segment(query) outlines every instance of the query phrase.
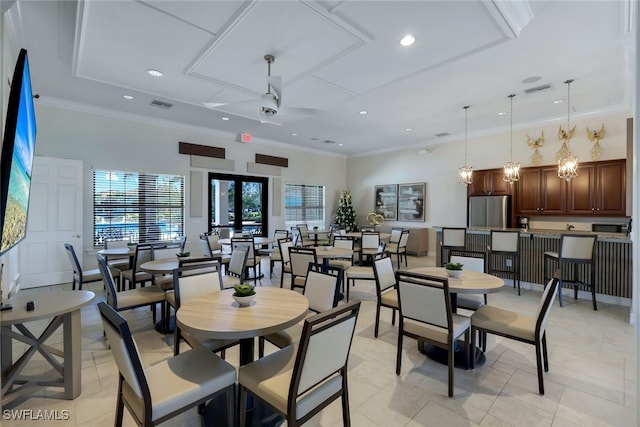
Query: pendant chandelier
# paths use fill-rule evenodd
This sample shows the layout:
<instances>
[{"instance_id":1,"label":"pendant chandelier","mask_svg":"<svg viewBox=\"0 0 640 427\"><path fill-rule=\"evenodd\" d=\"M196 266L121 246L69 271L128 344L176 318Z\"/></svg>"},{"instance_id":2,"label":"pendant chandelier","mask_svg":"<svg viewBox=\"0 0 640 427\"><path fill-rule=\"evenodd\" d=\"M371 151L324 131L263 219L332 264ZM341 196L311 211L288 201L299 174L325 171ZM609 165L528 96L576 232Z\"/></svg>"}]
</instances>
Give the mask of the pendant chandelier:
<instances>
[{"instance_id":1,"label":"pendant chandelier","mask_svg":"<svg viewBox=\"0 0 640 427\"><path fill-rule=\"evenodd\" d=\"M510 153L510 160L503 165L504 172L503 179L506 183L512 184L519 180L519 175L520 165L518 161L514 162L513 159L513 99L516 95L511 93L508 97L510 98Z\"/></svg>"},{"instance_id":2,"label":"pendant chandelier","mask_svg":"<svg viewBox=\"0 0 640 427\"><path fill-rule=\"evenodd\" d=\"M464 139L465 143L464 158L464 162L465 166L459 168L459 179L460 183L465 185L471 184L473 180L472 178L473 168L467 165L467 119L469 106L464 106L465 114L465 135Z\"/></svg>"},{"instance_id":3,"label":"pendant chandelier","mask_svg":"<svg viewBox=\"0 0 640 427\"><path fill-rule=\"evenodd\" d=\"M574 80L570 79L566 81L568 94L567 97L567 128L565 132L560 125L558 136L562 143L560 150L556 154L556 158L558 162L558 176L568 182L573 178L578 177L578 158L569 150L569 140L573 137L575 130L575 126L570 129L570 86L573 81Z\"/></svg>"}]
</instances>

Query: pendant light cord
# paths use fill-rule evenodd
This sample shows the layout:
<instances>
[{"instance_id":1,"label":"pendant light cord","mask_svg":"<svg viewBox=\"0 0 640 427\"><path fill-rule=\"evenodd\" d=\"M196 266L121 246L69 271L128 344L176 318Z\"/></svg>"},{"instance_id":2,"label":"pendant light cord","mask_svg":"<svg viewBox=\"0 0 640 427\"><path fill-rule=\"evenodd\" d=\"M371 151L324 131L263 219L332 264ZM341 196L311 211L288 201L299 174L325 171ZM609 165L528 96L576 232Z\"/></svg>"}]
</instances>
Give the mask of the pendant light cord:
<instances>
[{"instance_id":1,"label":"pendant light cord","mask_svg":"<svg viewBox=\"0 0 640 427\"><path fill-rule=\"evenodd\" d=\"M513 157L512 153L513 149L513 98L517 95L513 94L509 94L510 102L510 161L513 162Z\"/></svg>"},{"instance_id":2,"label":"pendant light cord","mask_svg":"<svg viewBox=\"0 0 640 427\"><path fill-rule=\"evenodd\" d=\"M567 84L567 89L568 93L567 98L567 135L569 134L570 130L570 86L574 79L570 79L563 82ZM568 138L567 140L567 145L568 143Z\"/></svg>"},{"instance_id":3,"label":"pendant light cord","mask_svg":"<svg viewBox=\"0 0 640 427\"><path fill-rule=\"evenodd\" d=\"M467 165L467 130L468 116L468 112L469 106L465 106L463 107L465 110L465 149L464 160L465 168Z\"/></svg>"}]
</instances>

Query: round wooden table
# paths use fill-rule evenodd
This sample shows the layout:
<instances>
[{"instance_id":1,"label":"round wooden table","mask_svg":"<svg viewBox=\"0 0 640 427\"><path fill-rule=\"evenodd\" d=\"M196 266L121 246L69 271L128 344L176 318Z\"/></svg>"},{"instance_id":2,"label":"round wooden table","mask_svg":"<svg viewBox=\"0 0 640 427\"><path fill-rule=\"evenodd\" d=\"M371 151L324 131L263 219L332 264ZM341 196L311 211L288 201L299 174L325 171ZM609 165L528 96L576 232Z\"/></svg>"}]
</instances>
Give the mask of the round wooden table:
<instances>
[{"instance_id":1,"label":"round wooden table","mask_svg":"<svg viewBox=\"0 0 640 427\"><path fill-rule=\"evenodd\" d=\"M121 258L130 256L131 257L135 255L135 246L131 247L132 248L126 247L120 247L105 249L101 249L97 251L97 254L101 255L107 258L110 257L114 258L119 257Z\"/></svg>"},{"instance_id":2,"label":"round wooden table","mask_svg":"<svg viewBox=\"0 0 640 427\"><path fill-rule=\"evenodd\" d=\"M417 273L446 278L448 278L449 288L451 299L452 311L455 313L457 309L457 294L481 294L498 292L504 287L504 281L500 278L486 273L467 270L463 270L459 278L449 277L444 267L419 267L405 270L413 273ZM447 352L441 348L436 346L432 346L419 339L418 344L420 351L427 355L431 359L443 364L448 365ZM464 347L461 342L460 344L455 345L454 365L460 368L467 368L466 358L464 352ZM486 359L483 352L478 348L476 352L476 365L480 366L484 364Z\"/></svg>"},{"instance_id":3,"label":"round wooden table","mask_svg":"<svg viewBox=\"0 0 640 427\"><path fill-rule=\"evenodd\" d=\"M349 237L356 239L361 239L362 235L362 232L347 232L344 236ZM380 232L379 235L381 241L385 241L390 239L392 233Z\"/></svg>"},{"instance_id":4,"label":"round wooden table","mask_svg":"<svg viewBox=\"0 0 640 427\"><path fill-rule=\"evenodd\" d=\"M228 289L204 295L182 305L177 311L176 320L179 327L187 331L211 338L231 340L240 339L240 365L253 361L254 349L254 337L269 334L288 328L303 319L307 314L309 303L306 297L300 293L285 289L272 287L256 287L256 296L249 307L241 307L232 299L233 289Z\"/></svg>"},{"instance_id":5,"label":"round wooden table","mask_svg":"<svg viewBox=\"0 0 640 427\"><path fill-rule=\"evenodd\" d=\"M80 309L90 303L96 297L92 291L53 291L32 295L18 295L13 301L13 309L0 312L2 357L1 361L2 377L2 405L5 406L13 401L12 390L17 397L31 385L62 387L64 399L74 399L81 394L81 363L82 359L81 336L81 318ZM37 352L43 354L45 359L54 368L47 372L39 372L35 375L21 376L20 374L30 358ZM45 343L61 325L63 329L63 351L58 350L55 345L49 345ZM27 345L21 357L14 364L12 351L13 339ZM24 323L52 318L43 330L41 323L36 325L36 330L44 332L32 333ZM34 310L26 311L26 304L29 300L34 302ZM58 361L57 356L63 357L62 363Z\"/></svg>"},{"instance_id":6,"label":"round wooden table","mask_svg":"<svg viewBox=\"0 0 640 427\"><path fill-rule=\"evenodd\" d=\"M270 237L253 237L254 241L254 245L258 246L268 244L275 243L276 241L274 238ZM225 238L223 239L219 239L219 243L222 245L231 245L231 238ZM238 236L238 238L243 238L240 236Z\"/></svg>"},{"instance_id":7,"label":"round wooden table","mask_svg":"<svg viewBox=\"0 0 640 427\"><path fill-rule=\"evenodd\" d=\"M351 258L353 255L353 250L346 248L330 246L315 246L313 247L316 251L316 259L322 259L326 261L330 259L339 258Z\"/></svg>"}]
</instances>

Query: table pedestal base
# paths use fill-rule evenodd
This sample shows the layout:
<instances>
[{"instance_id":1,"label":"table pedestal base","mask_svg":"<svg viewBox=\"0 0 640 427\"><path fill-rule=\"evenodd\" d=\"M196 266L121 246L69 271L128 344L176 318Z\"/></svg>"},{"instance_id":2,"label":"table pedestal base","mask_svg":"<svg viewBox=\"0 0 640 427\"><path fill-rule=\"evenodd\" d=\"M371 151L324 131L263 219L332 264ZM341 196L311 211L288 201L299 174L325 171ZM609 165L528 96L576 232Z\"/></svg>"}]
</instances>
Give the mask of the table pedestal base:
<instances>
[{"instance_id":1,"label":"table pedestal base","mask_svg":"<svg viewBox=\"0 0 640 427\"><path fill-rule=\"evenodd\" d=\"M444 365L448 365L448 353L445 349L430 344L424 340L418 339L418 348L420 352L424 354L432 360ZM454 367L464 369L468 369L466 357L464 350L464 341L458 340L454 345ZM484 354L480 348L476 348L476 356L475 365L476 367L484 365L486 358Z\"/></svg>"}]
</instances>

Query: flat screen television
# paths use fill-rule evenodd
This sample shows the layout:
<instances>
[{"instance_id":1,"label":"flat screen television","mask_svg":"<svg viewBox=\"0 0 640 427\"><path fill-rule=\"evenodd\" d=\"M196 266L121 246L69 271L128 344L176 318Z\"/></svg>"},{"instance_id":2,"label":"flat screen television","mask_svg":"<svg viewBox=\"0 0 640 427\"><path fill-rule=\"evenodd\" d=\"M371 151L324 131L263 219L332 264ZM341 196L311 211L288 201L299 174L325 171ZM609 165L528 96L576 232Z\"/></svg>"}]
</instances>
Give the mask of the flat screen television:
<instances>
[{"instance_id":1,"label":"flat screen television","mask_svg":"<svg viewBox=\"0 0 640 427\"><path fill-rule=\"evenodd\" d=\"M4 136L0 161L0 256L26 237L27 218L34 152L36 137L36 123L27 51L21 48L13 74L7 107Z\"/></svg>"}]
</instances>

